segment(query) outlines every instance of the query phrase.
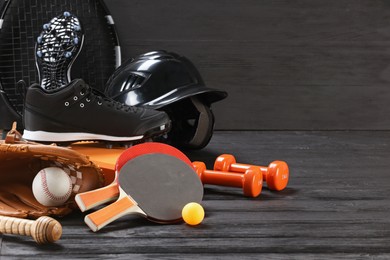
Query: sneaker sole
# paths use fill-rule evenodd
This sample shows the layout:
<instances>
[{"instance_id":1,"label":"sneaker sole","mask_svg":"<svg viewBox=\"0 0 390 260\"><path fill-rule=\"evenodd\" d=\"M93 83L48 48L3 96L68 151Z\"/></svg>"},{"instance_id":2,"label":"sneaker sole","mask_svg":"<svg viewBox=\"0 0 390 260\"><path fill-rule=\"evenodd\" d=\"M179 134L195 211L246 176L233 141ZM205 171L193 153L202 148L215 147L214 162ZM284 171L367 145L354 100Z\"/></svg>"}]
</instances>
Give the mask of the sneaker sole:
<instances>
[{"instance_id":1,"label":"sneaker sole","mask_svg":"<svg viewBox=\"0 0 390 260\"><path fill-rule=\"evenodd\" d=\"M57 132L37 131L24 130L23 137L24 139L32 141L50 143L69 143L83 141L103 141L116 142L120 143L123 142L125 143L140 142L148 138L152 138L161 136L168 132L170 128L170 124L166 125L163 125L157 128L151 130L143 135L126 137L120 136L113 136L105 135L90 133L84 133L82 132L78 133L74 132L68 133L70 132L61 133Z\"/></svg>"},{"instance_id":2,"label":"sneaker sole","mask_svg":"<svg viewBox=\"0 0 390 260\"><path fill-rule=\"evenodd\" d=\"M48 23L43 25L43 32L37 37L36 52L37 69L40 76L40 86L46 90L53 90L66 85L70 82L70 72L72 65L82 48L84 37L78 18L68 12L64 12L62 15L55 17Z\"/></svg>"}]
</instances>

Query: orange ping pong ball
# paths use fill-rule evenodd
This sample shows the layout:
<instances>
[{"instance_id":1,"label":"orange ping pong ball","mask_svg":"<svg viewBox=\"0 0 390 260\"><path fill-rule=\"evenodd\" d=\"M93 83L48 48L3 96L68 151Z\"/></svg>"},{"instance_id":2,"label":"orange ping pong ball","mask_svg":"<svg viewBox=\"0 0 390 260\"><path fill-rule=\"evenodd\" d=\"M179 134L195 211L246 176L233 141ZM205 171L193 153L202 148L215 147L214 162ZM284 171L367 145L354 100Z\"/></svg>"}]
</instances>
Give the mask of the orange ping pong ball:
<instances>
[{"instance_id":1,"label":"orange ping pong ball","mask_svg":"<svg viewBox=\"0 0 390 260\"><path fill-rule=\"evenodd\" d=\"M197 225L201 223L204 218L205 213L203 208L200 204L193 202L187 204L183 207L182 214L183 219L187 224L192 225Z\"/></svg>"}]
</instances>

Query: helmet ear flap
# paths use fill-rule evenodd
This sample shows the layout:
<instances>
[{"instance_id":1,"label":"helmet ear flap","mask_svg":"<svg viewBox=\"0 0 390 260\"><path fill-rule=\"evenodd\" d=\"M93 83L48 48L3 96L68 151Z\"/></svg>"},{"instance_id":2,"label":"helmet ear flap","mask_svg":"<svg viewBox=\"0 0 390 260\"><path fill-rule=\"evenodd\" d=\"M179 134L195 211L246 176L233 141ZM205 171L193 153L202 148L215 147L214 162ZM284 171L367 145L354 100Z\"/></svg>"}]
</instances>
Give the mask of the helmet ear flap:
<instances>
[{"instance_id":1,"label":"helmet ear flap","mask_svg":"<svg viewBox=\"0 0 390 260\"><path fill-rule=\"evenodd\" d=\"M202 102L195 96L191 97L163 108L164 111L167 112L171 119L172 123L172 130L169 132L165 141L175 146L186 149L200 149L206 146L209 142L212 136L214 127L214 116L209 106Z\"/></svg>"},{"instance_id":2,"label":"helmet ear flap","mask_svg":"<svg viewBox=\"0 0 390 260\"><path fill-rule=\"evenodd\" d=\"M213 131L214 127L214 116L209 106L207 106L203 103L199 101L199 100L195 95L190 99L199 113L199 116L197 120L196 129L194 134L192 138L188 143L188 148L196 149L200 149L206 146L209 142L212 136Z\"/></svg>"}]
</instances>

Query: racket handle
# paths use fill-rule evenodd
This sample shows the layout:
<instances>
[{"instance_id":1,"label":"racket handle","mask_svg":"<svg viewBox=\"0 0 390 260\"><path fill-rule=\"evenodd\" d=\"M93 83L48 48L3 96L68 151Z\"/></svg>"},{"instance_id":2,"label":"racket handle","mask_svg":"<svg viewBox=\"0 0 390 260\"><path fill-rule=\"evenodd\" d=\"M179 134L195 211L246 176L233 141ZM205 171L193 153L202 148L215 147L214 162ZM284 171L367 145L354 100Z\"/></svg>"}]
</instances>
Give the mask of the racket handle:
<instances>
[{"instance_id":1,"label":"racket handle","mask_svg":"<svg viewBox=\"0 0 390 260\"><path fill-rule=\"evenodd\" d=\"M139 213L144 214L142 210L138 207L136 203L126 196L119 199L113 203L105 207L87 215L86 215L85 219L85 223L89 226L91 230L95 232L99 230L110 223L123 216L130 212Z\"/></svg>"},{"instance_id":2,"label":"racket handle","mask_svg":"<svg viewBox=\"0 0 390 260\"><path fill-rule=\"evenodd\" d=\"M103 204L114 200L118 198L119 194L118 186L116 185L108 185L108 186L78 194L75 196L75 200L81 211L83 212L90 209Z\"/></svg>"},{"instance_id":3,"label":"racket handle","mask_svg":"<svg viewBox=\"0 0 390 260\"><path fill-rule=\"evenodd\" d=\"M62 227L60 223L56 220L50 217L45 216L41 217L36 220L32 220L16 218L12 217L0 216L0 233L7 234L21 235L26 236L30 236L39 244L51 243L57 241L61 237L62 233Z\"/></svg>"}]
</instances>

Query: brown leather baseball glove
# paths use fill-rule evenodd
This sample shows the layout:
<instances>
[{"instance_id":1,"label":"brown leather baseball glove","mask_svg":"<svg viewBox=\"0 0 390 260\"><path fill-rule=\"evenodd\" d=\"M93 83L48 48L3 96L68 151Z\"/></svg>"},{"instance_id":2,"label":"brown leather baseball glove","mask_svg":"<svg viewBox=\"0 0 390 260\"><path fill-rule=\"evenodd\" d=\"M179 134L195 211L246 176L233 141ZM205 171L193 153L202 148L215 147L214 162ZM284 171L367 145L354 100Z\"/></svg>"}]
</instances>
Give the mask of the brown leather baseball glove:
<instances>
[{"instance_id":1,"label":"brown leather baseball glove","mask_svg":"<svg viewBox=\"0 0 390 260\"><path fill-rule=\"evenodd\" d=\"M104 181L104 177L99 167L88 159L88 157L70 149L53 145L48 145L30 142L23 140L20 133L16 129L16 124L14 124L13 129L9 132L4 140L0 140L0 215L10 216L24 218L36 218L47 215L54 216L63 216L69 214L74 209L78 209L73 197L78 193L102 187ZM41 205L35 198L32 191L32 182L36 174L42 169L50 166L60 167L71 176L73 191L71 196L65 204L57 207L50 207Z\"/></svg>"}]
</instances>

